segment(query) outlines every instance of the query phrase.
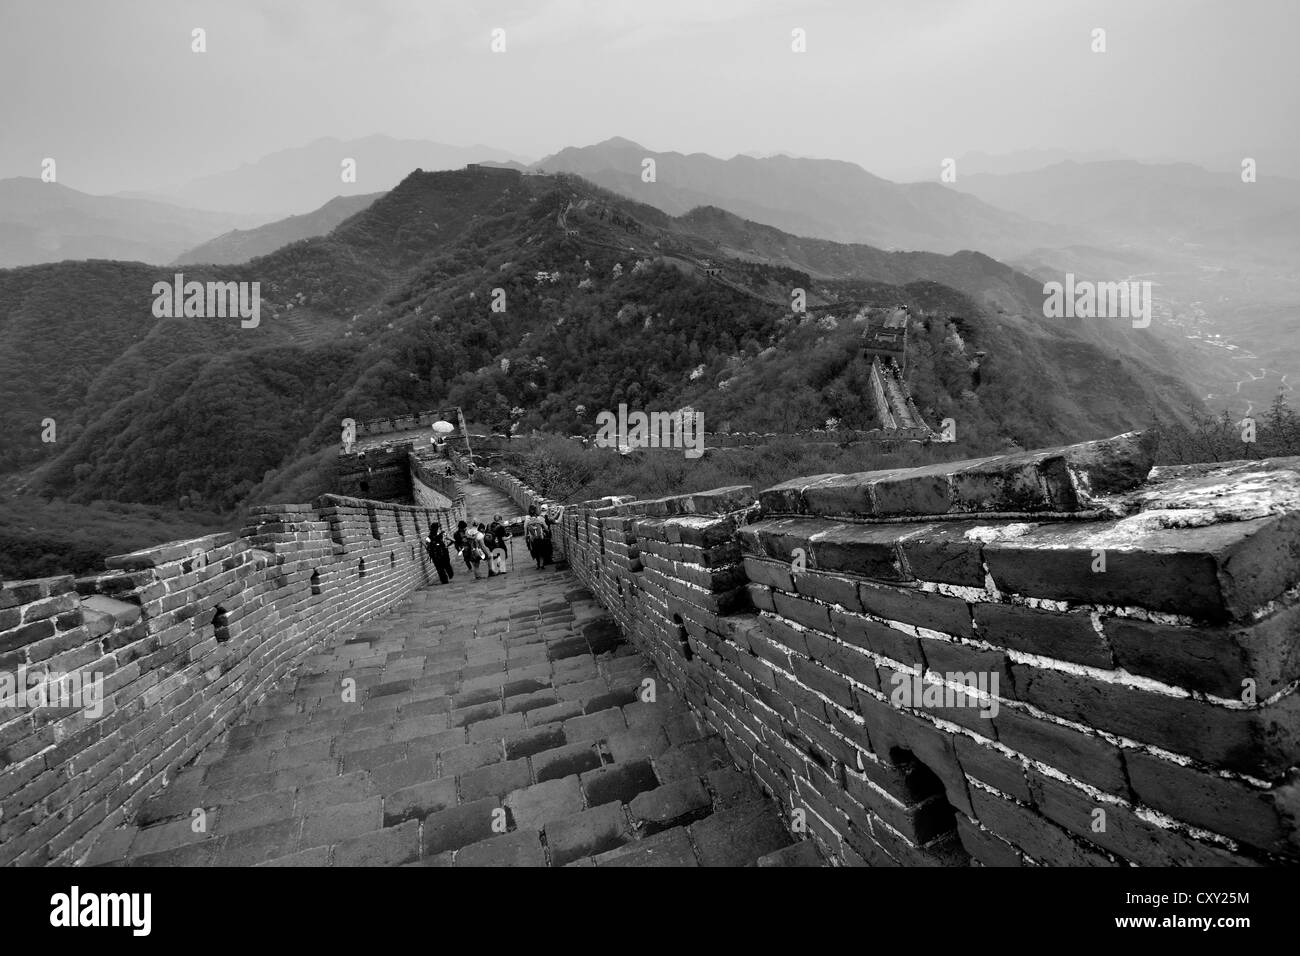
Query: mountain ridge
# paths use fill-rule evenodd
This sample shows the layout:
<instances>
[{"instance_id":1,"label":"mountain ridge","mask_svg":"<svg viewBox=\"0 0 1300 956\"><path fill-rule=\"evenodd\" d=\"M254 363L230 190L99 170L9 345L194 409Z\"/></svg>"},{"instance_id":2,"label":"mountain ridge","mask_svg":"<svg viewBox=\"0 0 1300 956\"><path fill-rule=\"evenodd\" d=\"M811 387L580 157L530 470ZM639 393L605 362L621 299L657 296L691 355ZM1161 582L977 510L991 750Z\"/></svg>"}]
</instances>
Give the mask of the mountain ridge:
<instances>
[{"instance_id":1,"label":"mountain ridge","mask_svg":"<svg viewBox=\"0 0 1300 956\"><path fill-rule=\"evenodd\" d=\"M567 147L533 164L532 169L575 173L625 196L677 215L699 205L720 205L740 215L799 235L870 244L885 249L901 248L948 253L975 246L996 257L1018 253L1057 235L1057 231L936 183L894 183L847 161L773 156L760 159L742 155L725 160L703 153L655 152L621 136L588 147ZM655 159L655 182L642 182L642 160Z\"/></svg>"},{"instance_id":2,"label":"mountain ridge","mask_svg":"<svg viewBox=\"0 0 1300 956\"><path fill-rule=\"evenodd\" d=\"M569 175L532 176L506 170L416 171L327 235L299 241L243 264L186 267L186 279L261 282L262 324L254 330L226 320L154 319L147 291L164 270L139 263L61 263L0 272L0 407L4 407L4 459L34 470L29 483L46 494L153 502L186 500L225 510L273 489L307 494L337 441L337 423L453 404L493 426L572 433L588 428L587 411L627 403L649 407L695 406L740 429L764 430L836 419L869 426L872 412L858 340L874 310L907 306L917 319L910 368L917 405L928 419L957 418L965 451L1115 433L1144 423L1153 412L1172 418L1192 396L1131 349L1119 328L1075 327L1043 321L1032 280L977 252L943 256L819 245L714 211L679 220ZM751 234L773 257L733 258L719 242L737 243ZM60 421L57 445L41 445L31 424L48 415ZM811 312L791 313L790 289L806 288ZM976 299L991 288L1002 298L1002 312ZM511 304L504 314L489 308L498 288ZM702 272L706 260L722 267L717 279ZM935 275L965 285L966 291L934 281ZM304 321L321 334L303 338Z\"/></svg>"},{"instance_id":3,"label":"mountain ridge","mask_svg":"<svg viewBox=\"0 0 1300 956\"><path fill-rule=\"evenodd\" d=\"M279 220L247 230L233 230L192 248L170 263L177 266L207 263L212 264L234 264L269 254L295 241L327 234L350 217L367 208L384 193L375 193L353 196L337 196L312 212Z\"/></svg>"}]
</instances>

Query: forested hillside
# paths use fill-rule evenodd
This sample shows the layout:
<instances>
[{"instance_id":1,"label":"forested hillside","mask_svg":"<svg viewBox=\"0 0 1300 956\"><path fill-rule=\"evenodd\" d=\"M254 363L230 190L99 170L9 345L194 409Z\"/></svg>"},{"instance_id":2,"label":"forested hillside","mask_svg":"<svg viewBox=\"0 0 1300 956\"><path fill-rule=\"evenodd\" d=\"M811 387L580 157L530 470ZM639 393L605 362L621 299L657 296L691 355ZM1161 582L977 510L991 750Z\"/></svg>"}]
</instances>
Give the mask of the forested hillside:
<instances>
[{"instance_id":1,"label":"forested hillside","mask_svg":"<svg viewBox=\"0 0 1300 956\"><path fill-rule=\"evenodd\" d=\"M613 195L572 176L522 176L509 171L418 172L327 236L301 241L240 266L184 267L185 279L261 282L262 322L253 330L232 319L155 319L150 289L173 272L135 263L66 263L0 272L0 393L4 416L0 458L27 490L83 502L102 498L228 510L250 499L317 493L343 417L362 419L457 403L475 420L498 431L592 433L597 412L619 406L667 410L689 404L705 412L708 428L781 431L824 426L869 427L874 423L859 340L873 308L909 307L914 316L907 370L918 405L932 425L949 416L959 422L956 455L1100 437L1160 419L1182 421L1196 402L1178 381L1157 371L1132 329L1046 321L1032 298L1033 282L986 257L897 254L802 240L716 214L694 213L678 219ZM809 312L791 312L791 289L806 290ZM58 421L57 442L40 441L44 418Z\"/></svg>"}]
</instances>

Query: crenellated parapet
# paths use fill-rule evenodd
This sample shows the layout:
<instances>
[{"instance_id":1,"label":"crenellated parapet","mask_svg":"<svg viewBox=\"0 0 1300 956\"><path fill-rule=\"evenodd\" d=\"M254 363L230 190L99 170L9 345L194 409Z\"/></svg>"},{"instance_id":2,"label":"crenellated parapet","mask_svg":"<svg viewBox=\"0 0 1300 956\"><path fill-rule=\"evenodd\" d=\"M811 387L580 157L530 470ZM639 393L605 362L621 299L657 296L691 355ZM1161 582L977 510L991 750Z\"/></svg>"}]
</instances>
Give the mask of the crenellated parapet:
<instances>
[{"instance_id":1,"label":"crenellated parapet","mask_svg":"<svg viewBox=\"0 0 1300 956\"><path fill-rule=\"evenodd\" d=\"M464 515L462 505L445 511L328 494L313 503L254 507L241 531L164 544L107 559L104 573L77 578L66 576L0 584L0 836L0 864L76 864L100 835L131 819L146 800L267 694L268 690L329 641L394 606L413 591L438 580L422 543L431 520L451 526Z\"/></svg>"},{"instance_id":2,"label":"crenellated parapet","mask_svg":"<svg viewBox=\"0 0 1300 956\"><path fill-rule=\"evenodd\" d=\"M735 760L784 805L794 833L815 839L829 858L850 865L1245 865L1300 862L1300 458L1155 468L1138 435L1056 449L911 469L798 479L769 489L733 488L648 501L600 499L567 508L560 535L571 567L700 715L723 736Z\"/></svg>"}]
</instances>

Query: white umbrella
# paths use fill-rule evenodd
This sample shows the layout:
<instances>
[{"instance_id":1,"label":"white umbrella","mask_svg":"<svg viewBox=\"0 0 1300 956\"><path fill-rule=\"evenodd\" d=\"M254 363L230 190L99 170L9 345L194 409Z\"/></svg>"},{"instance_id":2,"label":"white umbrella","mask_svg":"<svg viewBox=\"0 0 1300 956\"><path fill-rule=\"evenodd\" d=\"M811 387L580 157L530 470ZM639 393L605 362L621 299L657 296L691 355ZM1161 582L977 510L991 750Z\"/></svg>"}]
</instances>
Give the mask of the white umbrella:
<instances>
[{"instance_id":1,"label":"white umbrella","mask_svg":"<svg viewBox=\"0 0 1300 956\"><path fill-rule=\"evenodd\" d=\"M444 434L449 434L455 430L455 426L448 422L443 420L432 422L431 428L435 433Z\"/></svg>"}]
</instances>

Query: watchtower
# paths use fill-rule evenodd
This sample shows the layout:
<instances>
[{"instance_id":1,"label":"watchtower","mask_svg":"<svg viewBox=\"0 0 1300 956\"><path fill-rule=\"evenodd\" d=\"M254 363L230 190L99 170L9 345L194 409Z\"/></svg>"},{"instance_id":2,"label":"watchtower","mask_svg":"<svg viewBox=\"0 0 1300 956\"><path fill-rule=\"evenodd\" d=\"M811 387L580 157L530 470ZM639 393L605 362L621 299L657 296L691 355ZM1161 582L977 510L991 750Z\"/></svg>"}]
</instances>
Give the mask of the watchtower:
<instances>
[{"instance_id":1,"label":"watchtower","mask_svg":"<svg viewBox=\"0 0 1300 956\"><path fill-rule=\"evenodd\" d=\"M870 324L864 335L864 355L869 359L876 356L886 359L893 359L902 371L906 369L906 344L909 315L905 309L900 308L884 318L880 324Z\"/></svg>"}]
</instances>

